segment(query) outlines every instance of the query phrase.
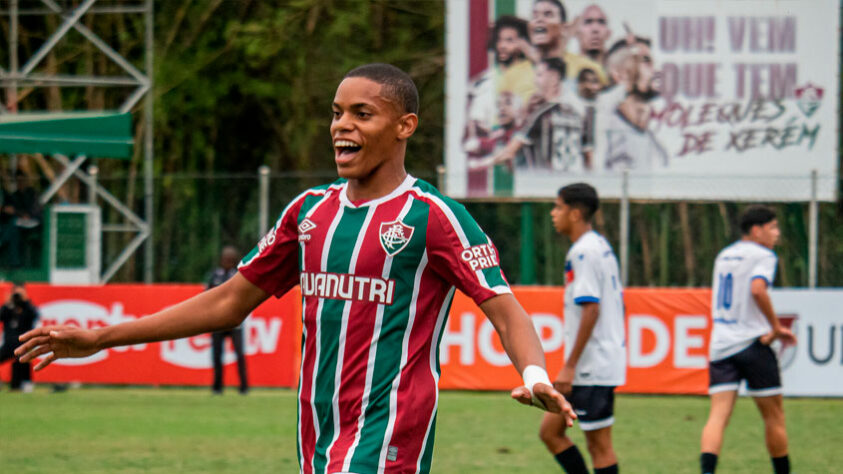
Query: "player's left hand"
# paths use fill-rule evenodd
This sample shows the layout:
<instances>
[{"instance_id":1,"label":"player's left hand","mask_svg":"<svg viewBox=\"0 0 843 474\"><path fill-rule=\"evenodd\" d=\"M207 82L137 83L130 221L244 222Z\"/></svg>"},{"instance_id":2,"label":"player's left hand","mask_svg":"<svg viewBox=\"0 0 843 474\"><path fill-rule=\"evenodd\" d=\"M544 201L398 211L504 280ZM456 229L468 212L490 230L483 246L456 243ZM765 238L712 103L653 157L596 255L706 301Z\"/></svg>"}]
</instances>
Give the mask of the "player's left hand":
<instances>
[{"instance_id":1,"label":"player's left hand","mask_svg":"<svg viewBox=\"0 0 843 474\"><path fill-rule=\"evenodd\" d=\"M570 403L557 391L552 387L543 383L536 383L533 388L533 395L544 405L544 409L549 412L561 414L565 416L567 426L573 426L573 420L577 418ZM521 386L512 390L511 397L520 403L527 405L536 405L531 397L530 390L525 386Z\"/></svg>"}]
</instances>

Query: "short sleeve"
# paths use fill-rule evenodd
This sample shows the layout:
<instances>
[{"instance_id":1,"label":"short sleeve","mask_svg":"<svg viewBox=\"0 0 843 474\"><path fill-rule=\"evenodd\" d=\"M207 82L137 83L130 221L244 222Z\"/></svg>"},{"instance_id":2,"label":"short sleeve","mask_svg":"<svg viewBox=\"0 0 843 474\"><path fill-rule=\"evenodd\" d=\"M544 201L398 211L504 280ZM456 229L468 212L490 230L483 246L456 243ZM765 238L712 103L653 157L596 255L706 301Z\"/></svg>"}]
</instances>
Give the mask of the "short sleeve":
<instances>
[{"instance_id":1,"label":"short sleeve","mask_svg":"<svg viewBox=\"0 0 843 474\"><path fill-rule=\"evenodd\" d=\"M753 268L750 280L754 280L757 278L763 279L766 283L768 287L771 286L774 281L777 263L777 257L772 253L764 256L758 260Z\"/></svg>"},{"instance_id":2,"label":"short sleeve","mask_svg":"<svg viewBox=\"0 0 843 474\"><path fill-rule=\"evenodd\" d=\"M501 294L510 294L511 290L500 266L499 252L490 239L461 204L453 203L447 204L441 202L431 205L428 221L427 246L429 263L437 274L471 298L478 305L489 298Z\"/></svg>"},{"instance_id":3,"label":"short sleeve","mask_svg":"<svg viewBox=\"0 0 843 474\"><path fill-rule=\"evenodd\" d=\"M298 225L297 218L305 198L303 194L287 206L272 229L261 239L257 245L239 264L238 270L246 279L266 292L279 297L298 284L299 277L298 246Z\"/></svg>"},{"instance_id":4,"label":"short sleeve","mask_svg":"<svg viewBox=\"0 0 843 474\"><path fill-rule=\"evenodd\" d=\"M596 303L600 303L601 287L601 281L599 267L599 263L596 256L588 251L575 253L572 259L572 264L574 275L572 293L575 304Z\"/></svg>"}]
</instances>

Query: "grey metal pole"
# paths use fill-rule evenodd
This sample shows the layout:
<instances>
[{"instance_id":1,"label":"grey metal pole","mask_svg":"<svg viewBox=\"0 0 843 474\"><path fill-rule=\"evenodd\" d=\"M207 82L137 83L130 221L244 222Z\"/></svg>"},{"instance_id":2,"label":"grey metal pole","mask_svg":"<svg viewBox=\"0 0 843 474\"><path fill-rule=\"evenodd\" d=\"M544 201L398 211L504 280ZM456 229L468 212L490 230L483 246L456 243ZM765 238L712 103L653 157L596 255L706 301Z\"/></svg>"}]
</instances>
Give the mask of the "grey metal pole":
<instances>
[{"instance_id":1,"label":"grey metal pole","mask_svg":"<svg viewBox=\"0 0 843 474\"><path fill-rule=\"evenodd\" d=\"M259 219L258 240L268 231L269 215L269 181L270 169L267 165L263 165L258 169L259 179Z\"/></svg>"},{"instance_id":2,"label":"grey metal pole","mask_svg":"<svg viewBox=\"0 0 843 474\"><path fill-rule=\"evenodd\" d=\"M19 9L18 0L12 0L10 6L10 20L9 47L10 75L15 78L18 74L19 64L18 50L19 18ZM18 85L17 81L10 81L7 93L6 105L11 113L17 113L18 109L18 104L17 89ZM13 177L17 169L18 163L16 154L11 154L10 158L9 171Z\"/></svg>"},{"instance_id":3,"label":"grey metal pole","mask_svg":"<svg viewBox=\"0 0 843 474\"><path fill-rule=\"evenodd\" d=\"M18 0L12 0L10 7L10 21L9 44L9 54L10 70L9 72L12 77L17 77L19 68L18 45L19 24L18 9ZM7 92L7 105L12 112L17 112L17 81L14 80L9 82L9 89Z\"/></svg>"},{"instance_id":4,"label":"grey metal pole","mask_svg":"<svg viewBox=\"0 0 843 474\"><path fill-rule=\"evenodd\" d=\"M153 0L147 0L145 15L146 31L145 46L146 50L145 67L150 86L146 96L144 110L145 127L144 146L144 164L145 184L144 188L145 206L145 211L144 215L147 227L147 235L144 255L145 259L144 266L144 282L152 284L154 272L154 222L153 215L154 211L153 200L154 196L153 167L153 104L154 97L153 60L154 39L153 24Z\"/></svg>"},{"instance_id":5,"label":"grey metal pole","mask_svg":"<svg viewBox=\"0 0 843 474\"><path fill-rule=\"evenodd\" d=\"M628 258L629 234L629 170L623 170L622 179L622 189L620 207L620 256L621 280L623 285L627 285L628 281Z\"/></svg>"},{"instance_id":6,"label":"grey metal pole","mask_svg":"<svg viewBox=\"0 0 843 474\"><path fill-rule=\"evenodd\" d=\"M816 169L811 171L811 199L809 205L809 233L808 266L808 288L815 288L817 283L817 261L818 239L818 174Z\"/></svg>"},{"instance_id":7,"label":"grey metal pole","mask_svg":"<svg viewBox=\"0 0 843 474\"><path fill-rule=\"evenodd\" d=\"M96 165L92 165L88 168L88 172L90 179L87 184L88 184L89 196L88 195L90 205L95 206L97 203L97 191L96 193L98 174L98 168Z\"/></svg>"},{"instance_id":8,"label":"grey metal pole","mask_svg":"<svg viewBox=\"0 0 843 474\"><path fill-rule=\"evenodd\" d=\"M437 179L437 187L442 193L446 192L446 188L447 182L446 184L447 170L444 165L439 165L436 167Z\"/></svg>"}]
</instances>

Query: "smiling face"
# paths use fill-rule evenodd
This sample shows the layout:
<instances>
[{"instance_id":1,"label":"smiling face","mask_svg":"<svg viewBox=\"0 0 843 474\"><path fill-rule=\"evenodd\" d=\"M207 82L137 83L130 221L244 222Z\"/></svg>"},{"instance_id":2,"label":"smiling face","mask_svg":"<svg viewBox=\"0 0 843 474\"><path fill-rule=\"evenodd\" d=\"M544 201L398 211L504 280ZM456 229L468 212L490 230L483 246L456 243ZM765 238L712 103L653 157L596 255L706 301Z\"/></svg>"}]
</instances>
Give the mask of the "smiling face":
<instances>
[{"instance_id":1,"label":"smiling face","mask_svg":"<svg viewBox=\"0 0 843 474\"><path fill-rule=\"evenodd\" d=\"M496 60L500 63L505 64L510 64L515 59L519 52L518 45L519 38L517 30L513 28L502 28L500 31L496 40L495 47Z\"/></svg>"},{"instance_id":2,"label":"smiling face","mask_svg":"<svg viewBox=\"0 0 843 474\"><path fill-rule=\"evenodd\" d=\"M539 1L534 4L532 14L532 18L529 23L529 28L530 40L533 45L540 47L547 47L555 45L561 39L562 25L563 21L558 7L552 3L543 1Z\"/></svg>"},{"instance_id":3,"label":"smiling face","mask_svg":"<svg viewBox=\"0 0 843 474\"><path fill-rule=\"evenodd\" d=\"M395 170L403 171L403 159L407 139L415 130L417 123L417 115L403 112L396 100L382 93L383 86L375 81L361 77L348 77L342 81L336 92L333 104L333 118L330 129L333 141L337 171L340 177L364 182Z\"/></svg>"}]
</instances>

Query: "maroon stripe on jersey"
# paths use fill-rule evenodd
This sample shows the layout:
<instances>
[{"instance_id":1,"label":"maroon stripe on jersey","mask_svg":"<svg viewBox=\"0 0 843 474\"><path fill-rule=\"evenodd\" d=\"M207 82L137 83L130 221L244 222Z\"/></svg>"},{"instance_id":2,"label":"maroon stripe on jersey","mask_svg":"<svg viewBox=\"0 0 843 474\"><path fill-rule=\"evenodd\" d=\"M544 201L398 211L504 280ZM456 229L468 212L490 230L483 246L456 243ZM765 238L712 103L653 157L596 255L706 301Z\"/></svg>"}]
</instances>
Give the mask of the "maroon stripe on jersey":
<instances>
[{"instance_id":1,"label":"maroon stripe on jersey","mask_svg":"<svg viewBox=\"0 0 843 474\"><path fill-rule=\"evenodd\" d=\"M310 398L313 380L312 376L316 362L316 325L314 317L304 318L303 329L306 335L302 352L302 360L300 374L300 394L299 433L302 453L301 466L305 474L312 472L312 461L316 444L315 421ZM316 312L316 304L311 304L306 307L306 312ZM308 353L312 356L307 357Z\"/></svg>"},{"instance_id":2,"label":"maroon stripe on jersey","mask_svg":"<svg viewBox=\"0 0 843 474\"><path fill-rule=\"evenodd\" d=\"M314 382L313 378L319 350L317 338L317 320L319 305L319 297L306 297L304 302L303 321L303 327L307 335L302 352L302 361L300 377L301 388L300 393L301 410L300 415L300 428L302 456L302 468L305 473L312 472L313 460L317 440L316 433L316 424L311 397ZM311 238L306 244L304 252L305 268L321 268L324 245L328 230L328 226L318 226L309 231ZM314 212L312 220L318 220L321 215L331 216L337 214L339 207L339 200L336 192L329 191L329 195L325 197L326 201L322 203ZM330 222L331 218L326 218L325 222Z\"/></svg>"},{"instance_id":3,"label":"maroon stripe on jersey","mask_svg":"<svg viewBox=\"0 0 843 474\"><path fill-rule=\"evenodd\" d=\"M362 401L366 387L370 346L373 340L378 304L366 302L353 302L349 312L355 319L347 325L340 384L336 389L339 393L339 435L329 451L329 459L328 472L342 472L345 458L355 439L362 410ZM360 248L354 273L365 275L382 275L387 255L380 244L380 223L395 221L408 200L398 197L378 205L373 215Z\"/></svg>"},{"instance_id":4,"label":"maroon stripe on jersey","mask_svg":"<svg viewBox=\"0 0 843 474\"><path fill-rule=\"evenodd\" d=\"M285 210L272 232L268 233L258 244L259 252L252 260L240 267L239 271L246 279L266 292L279 297L298 284L298 237L297 218L306 197L321 194L315 192L301 195L299 199ZM272 273L276 278L265 278L261 276Z\"/></svg>"},{"instance_id":5,"label":"maroon stripe on jersey","mask_svg":"<svg viewBox=\"0 0 843 474\"><path fill-rule=\"evenodd\" d=\"M408 343L408 354L406 366L402 370L397 396L397 408L392 437L388 444L396 447L401 454L398 462L387 461L386 467L388 471L403 472L415 472L433 412L436 397L430 396L438 390L436 381L431 371L430 355L436 343L433 339L439 313L450 288L429 266L423 271L419 286L415 320Z\"/></svg>"}]
</instances>

